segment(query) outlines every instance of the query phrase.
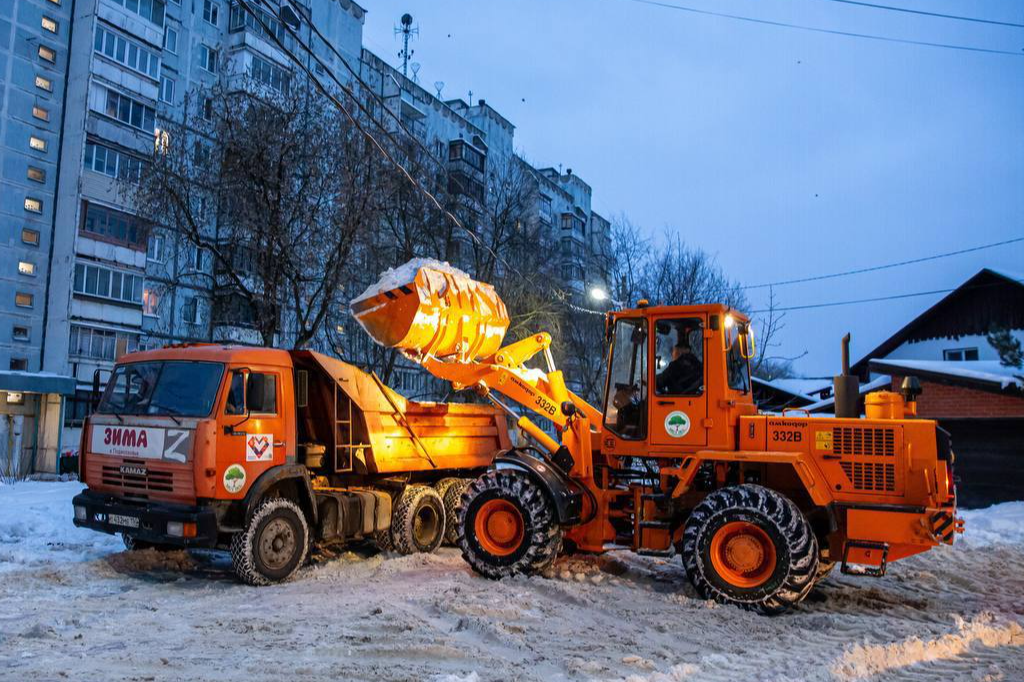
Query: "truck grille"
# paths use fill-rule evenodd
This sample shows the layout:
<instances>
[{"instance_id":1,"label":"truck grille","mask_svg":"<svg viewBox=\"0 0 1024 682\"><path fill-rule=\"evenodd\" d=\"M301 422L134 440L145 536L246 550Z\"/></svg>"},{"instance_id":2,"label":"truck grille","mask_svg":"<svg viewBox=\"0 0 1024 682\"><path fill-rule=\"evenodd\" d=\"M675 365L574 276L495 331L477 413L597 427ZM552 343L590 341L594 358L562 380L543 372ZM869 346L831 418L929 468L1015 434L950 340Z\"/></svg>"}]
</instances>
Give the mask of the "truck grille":
<instances>
[{"instance_id":1,"label":"truck grille","mask_svg":"<svg viewBox=\"0 0 1024 682\"><path fill-rule=\"evenodd\" d=\"M843 471L852 484L855 490L871 492L894 492L896 488L895 473L895 464L887 463L857 462L844 461L839 463Z\"/></svg>"},{"instance_id":2,"label":"truck grille","mask_svg":"<svg viewBox=\"0 0 1024 682\"><path fill-rule=\"evenodd\" d=\"M896 441L894 428L834 427L833 432L833 452L838 455L859 455L889 457L894 457L896 449L895 445Z\"/></svg>"},{"instance_id":3,"label":"truck grille","mask_svg":"<svg viewBox=\"0 0 1024 682\"><path fill-rule=\"evenodd\" d=\"M103 465L101 471L101 478L103 485L123 488L126 493L137 492L145 494L152 492L171 493L174 487L174 472L167 470L154 470L148 467L144 461L125 459L123 465ZM135 469L146 473L137 473L125 472L126 468Z\"/></svg>"}]
</instances>

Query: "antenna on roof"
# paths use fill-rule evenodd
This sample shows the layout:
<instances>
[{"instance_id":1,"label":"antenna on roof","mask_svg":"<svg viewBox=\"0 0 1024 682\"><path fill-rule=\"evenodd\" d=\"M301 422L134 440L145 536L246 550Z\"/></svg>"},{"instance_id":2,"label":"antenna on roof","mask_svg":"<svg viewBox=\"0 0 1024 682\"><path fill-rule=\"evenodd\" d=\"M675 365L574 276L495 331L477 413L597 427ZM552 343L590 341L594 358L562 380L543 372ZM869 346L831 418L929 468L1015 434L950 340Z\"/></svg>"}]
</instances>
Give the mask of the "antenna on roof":
<instances>
[{"instance_id":1,"label":"antenna on roof","mask_svg":"<svg viewBox=\"0 0 1024 682\"><path fill-rule=\"evenodd\" d=\"M417 62L413 62L410 66L413 73L412 79L414 83L418 83L418 72L421 68L421 64Z\"/></svg>"},{"instance_id":2,"label":"antenna on roof","mask_svg":"<svg viewBox=\"0 0 1024 682\"><path fill-rule=\"evenodd\" d=\"M419 30L418 26L413 26L413 18L411 14L405 12L400 19L401 27L394 27L394 35L402 35L403 49L397 54L402 60L402 67L403 75L408 77L409 60L415 52L409 48L410 39L419 34ZM414 76L419 67L414 66Z\"/></svg>"},{"instance_id":3,"label":"antenna on roof","mask_svg":"<svg viewBox=\"0 0 1024 682\"><path fill-rule=\"evenodd\" d=\"M442 97L442 91L445 85L444 81L437 81L433 84L436 91L437 97L440 100Z\"/></svg>"}]
</instances>

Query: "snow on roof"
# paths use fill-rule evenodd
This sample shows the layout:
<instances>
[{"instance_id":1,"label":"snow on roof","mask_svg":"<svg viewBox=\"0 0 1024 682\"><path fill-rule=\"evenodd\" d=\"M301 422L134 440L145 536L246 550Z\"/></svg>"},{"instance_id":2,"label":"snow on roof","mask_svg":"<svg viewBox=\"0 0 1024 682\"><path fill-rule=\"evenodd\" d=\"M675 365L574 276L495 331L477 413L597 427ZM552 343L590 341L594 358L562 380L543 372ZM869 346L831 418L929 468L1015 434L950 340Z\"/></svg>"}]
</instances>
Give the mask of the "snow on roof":
<instances>
[{"instance_id":1,"label":"snow on roof","mask_svg":"<svg viewBox=\"0 0 1024 682\"><path fill-rule=\"evenodd\" d=\"M768 380L756 377L753 377L753 381L781 392L801 398L809 402L815 402L816 398L813 394L830 387L832 383L825 380L816 379L789 378Z\"/></svg>"},{"instance_id":2,"label":"snow on roof","mask_svg":"<svg viewBox=\"0 0 1024 682\"><path fill-rule=\"evenodd\" d=\"M859 390L859 395L864 395L872 391L883 389L891 384L891 377L887 376L883 376L871 381L860 385ZM833 396L808 405L803 408L809 411L815 411L833 405L835 401L835 397Z\"/></svg>"},{"instance_id":3,"label":"snow on roof","mask_svg":"<svg viewBox=\"0 0 1024 682\"><path fill-rule=\"evenodd\" d=\"M999 361L955 361L883 359L871 361L872 366L883 368L900 368L915 371L926 372L997 384L1003 389L1013 387L1024 389L1024 369L1003 366Z\"/></svg>"}]
</instances>

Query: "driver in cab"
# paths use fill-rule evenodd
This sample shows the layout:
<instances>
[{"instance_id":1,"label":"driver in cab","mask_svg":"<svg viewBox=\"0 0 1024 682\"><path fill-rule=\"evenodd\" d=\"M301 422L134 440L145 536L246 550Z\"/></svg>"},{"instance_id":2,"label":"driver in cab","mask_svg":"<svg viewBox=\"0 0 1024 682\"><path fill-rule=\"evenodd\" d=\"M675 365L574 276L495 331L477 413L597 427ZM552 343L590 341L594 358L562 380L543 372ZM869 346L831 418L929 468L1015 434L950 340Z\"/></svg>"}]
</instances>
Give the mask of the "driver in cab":
<instances>
[{"instance_id":1,"label":"driver in cab","mask_svg":"<svg viewBox=\"0 0 1024 682\"><path fill-rule=\"evenodd\" d=\"M656 389L658 394L665 395L681 395L697 393L703 383L702 363L693 353L690 343L690 328L680 328L678 332L678 341L672 349L672 359L662 371L656 376Z\"/></svg>"}]
</instances>

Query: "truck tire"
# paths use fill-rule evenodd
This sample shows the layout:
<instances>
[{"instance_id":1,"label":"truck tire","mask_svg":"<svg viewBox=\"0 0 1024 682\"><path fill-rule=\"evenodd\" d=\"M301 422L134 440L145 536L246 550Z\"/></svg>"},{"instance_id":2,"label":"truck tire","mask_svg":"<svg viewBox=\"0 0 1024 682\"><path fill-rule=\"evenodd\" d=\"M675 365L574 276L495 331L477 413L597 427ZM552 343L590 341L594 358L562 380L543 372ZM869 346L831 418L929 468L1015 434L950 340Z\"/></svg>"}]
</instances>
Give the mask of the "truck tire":
<instances>
[{"instance_id":1,"label":"truck tire","mask_svg":"<svg viewBox=\"0 0 1024 682\"><path fill-rule=\"evenodd\" d=\"M777 492L758 485L745 484L721 489L710 493L692 511L685 528L682 543L682 559L691 583L702 597L769 615L782 613L804 599L814 585L819 563L817 541L807 520L793 502Z\"/></svg>"},{"instance_id":2,"label":"truck tire","mask_svg":"<svg viewBox=\"0 0 1024 682\"><path fill-rule=\"evenodd\" d=\"M455 479L455 482L449 486L443 496L443 502L445 510L446 519L445 544L451 546L456 546L458 542L458 509L461 498L472 482L472 479Z\"/></svg>"},{"instance_id":3,"label":"truck tire","mask_svg":"<svg viewBox=\"0 0 1024 682\"><path fill-rule=\"evenodd\" d=\"M381 552L389 552L394 551L394 546L391 535L391 528L373 532L373 541Z\"/></svg>"},{"instance_id":4,"label":"truck tire","mask_svg":"<svg viewBox=\"0 0 1024 682\"><path fill-rule=\"evenodd\" d=\"M497 579L518 575L534 575L548 568L558 556L562 542L562 530L558 524L552 502L546 493L524 472L512 469L489 471L471 482L460 500L457 539L464 558L475 571L488 578Z\"/></svg>"},{"instance_id":5,"label":"truck tire","mask_svg":"<svg viewBox=\"0 0 1024 682\"><path fill-rule=\"evenodd\" d=\"M305 515L296 503L286 498L270 498L259 503L243 530L232 537L231 554L234 572L243 583L260 586L288 580L304 564L309 551L310 535Z\"/></svg>"},{"instance_id":6,"label":"truck tire","mask_svg":"<svg viewBox=\"0 0 1024 682\"><path fill-rule=\"evenodd\" d=\"M443 502L437 491L426 485L408 485L402 492L392 515L391 538L395 550L402 554L427 553L435 551L440 545L444 537L445 519Z\"/></svg>"}]
</instances>

